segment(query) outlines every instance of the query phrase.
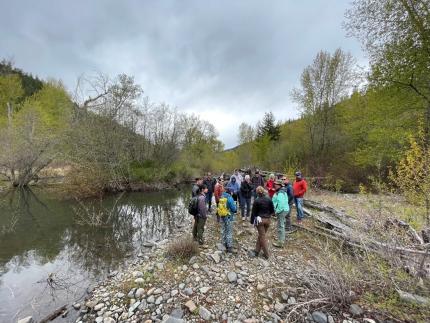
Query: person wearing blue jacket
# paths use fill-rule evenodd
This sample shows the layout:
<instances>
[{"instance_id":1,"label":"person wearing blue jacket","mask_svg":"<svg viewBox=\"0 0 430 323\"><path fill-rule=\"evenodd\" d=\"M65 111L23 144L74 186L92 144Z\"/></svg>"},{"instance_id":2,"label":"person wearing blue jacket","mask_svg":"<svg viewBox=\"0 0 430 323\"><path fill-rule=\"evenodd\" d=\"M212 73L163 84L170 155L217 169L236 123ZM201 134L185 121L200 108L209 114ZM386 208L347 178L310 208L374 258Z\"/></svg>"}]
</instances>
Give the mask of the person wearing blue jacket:
<instances>
[{"instance_id":1,"label":"person wearing blue jacket","mask_svg":"<svg viewBox=\"0 0 430 323\"><path fill-rule=\"evenodd\" d=\"M231 191L231 195L234 201L237 202L238 198L239 190L240 192L240 187L237 181L235 175L231 176L230 180L227 185L226 188L230 193Z\"/></svg>"},{"instance_id":2,"label":"person wearing blue jacket","mask_svg":"<svg viewBox=\"0 0 430 323\"><path fill-rule=\"evenodd\" d=\"M224 246L225 246L228 253L232 253L233 239L233 225L234 215L237 211L237 207L235 202L232 196L221 187L222 192L218 206L218 215L220 216L221 230L221 239Z\"/></svg>"}]
</instances>

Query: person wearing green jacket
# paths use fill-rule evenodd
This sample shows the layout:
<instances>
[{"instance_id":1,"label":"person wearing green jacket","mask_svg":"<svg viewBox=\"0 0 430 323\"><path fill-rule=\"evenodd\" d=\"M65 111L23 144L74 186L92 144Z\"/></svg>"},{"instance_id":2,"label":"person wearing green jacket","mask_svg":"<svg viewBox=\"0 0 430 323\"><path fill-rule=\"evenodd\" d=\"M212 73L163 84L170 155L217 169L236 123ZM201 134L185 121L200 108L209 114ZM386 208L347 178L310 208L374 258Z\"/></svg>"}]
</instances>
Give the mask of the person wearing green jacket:
<instances>
[{"instance_id":1,"label":"person wearing green jacket","mask_svg":"<svg viewBox=\"0 0 430 323\"><path fill-rule=\"evenodd\" d=\"M285 245L285 227L286 215L288 214L289 210L288 196L286 192L280 188L284 186L283 181L279 180L274 183L276 193L273 195L272 200L274 205L277 221L278 241L273 243L274 246L281 248Z\"/></svg>"}]
</instances>

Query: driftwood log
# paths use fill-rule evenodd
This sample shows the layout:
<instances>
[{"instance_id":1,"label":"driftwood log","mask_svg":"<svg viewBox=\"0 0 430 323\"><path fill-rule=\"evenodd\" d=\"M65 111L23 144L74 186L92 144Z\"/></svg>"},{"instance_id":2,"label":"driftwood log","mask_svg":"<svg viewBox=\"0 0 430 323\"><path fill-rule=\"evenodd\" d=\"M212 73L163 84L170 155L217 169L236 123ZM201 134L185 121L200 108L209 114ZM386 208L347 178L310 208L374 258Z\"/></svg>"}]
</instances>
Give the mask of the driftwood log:
<instances>
[{"instance_id":1,"label":"driftwood log","mask_svg":"<svg viewBox=\"0 0 430 323\"><path fill-rule=\"evenodd\" d=\"M52 321L57 318L57 317L61 315L66 311L67 305L63 305L63 306L59 308L47 316L38 323L46 323Z\"/></svg>"},{"instance_id":2,"label":"driftwood log","mask_svg":"<svg viewBox=\"0 0 430 323\"><path fill-rule=\"evenodd\" d=\"M403 221L395 219L389 221L388 225L397 227L404 229L413 242L414 246L403 246L390 244L376 239L372 237L365 231L356 226L357 220L343 212L342 212L318 202L310 200L305 200L304 205L312 210L306 209L304 214L311 215L316 222L313 228L298 226L300 229L329 238L333 240L341 241L351 247L376 253L387 259L395 255L404 263L406 268L411 268L414 273L421 276L430 276L430 244L425 244L423 239L409 224Z\"/></svg>"}]
</instances>

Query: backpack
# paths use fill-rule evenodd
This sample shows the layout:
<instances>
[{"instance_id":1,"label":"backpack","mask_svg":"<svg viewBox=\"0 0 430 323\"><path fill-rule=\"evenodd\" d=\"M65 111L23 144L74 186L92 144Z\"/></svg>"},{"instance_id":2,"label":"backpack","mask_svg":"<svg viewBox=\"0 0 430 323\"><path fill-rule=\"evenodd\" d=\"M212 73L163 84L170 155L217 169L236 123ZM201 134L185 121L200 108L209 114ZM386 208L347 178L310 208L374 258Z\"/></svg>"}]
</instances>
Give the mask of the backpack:
<instances>
[{"instance_id":1,"label":"backpack","mask_svg":"<svg viewBox=\"0 0 430 323\"><path fill-rule=\"evenodd\" d=\"M230 213L227 207L227 198L225 197L221 197L219 200L217 211L218 215L222 217L227 216L230 214Z\"/></svg>"},{"instance_id":2,"label":"backpack","mask_svg":"<svg viewBox=\"0 0 430 323\"><path fill-rule=\"evenodd\" d=\"M193 215L194 216L198 215L198 202L199 204L198 196L195 196L191 198L188 205L188 210L189 214Z\"/></svg>"}]
</instances>

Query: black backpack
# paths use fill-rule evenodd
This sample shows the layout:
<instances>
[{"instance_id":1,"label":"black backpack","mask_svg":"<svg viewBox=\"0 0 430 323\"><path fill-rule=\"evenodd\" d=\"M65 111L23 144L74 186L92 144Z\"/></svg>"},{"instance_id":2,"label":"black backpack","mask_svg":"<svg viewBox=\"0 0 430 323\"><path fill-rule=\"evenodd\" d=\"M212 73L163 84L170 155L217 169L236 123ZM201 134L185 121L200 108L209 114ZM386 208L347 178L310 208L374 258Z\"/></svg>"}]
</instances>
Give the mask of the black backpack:
<instances>
[{"instance_id":1,"label":"black backpack","mask_svg":"<svg viewBox=\"0 0 430 323\"><path fill-rule=\"evenodd\" d=\"M198 210L199 196L195 196L191 198L188 205L188 211L190 215L196 216L198 214Z\"/></svg>"}]
</instances>

